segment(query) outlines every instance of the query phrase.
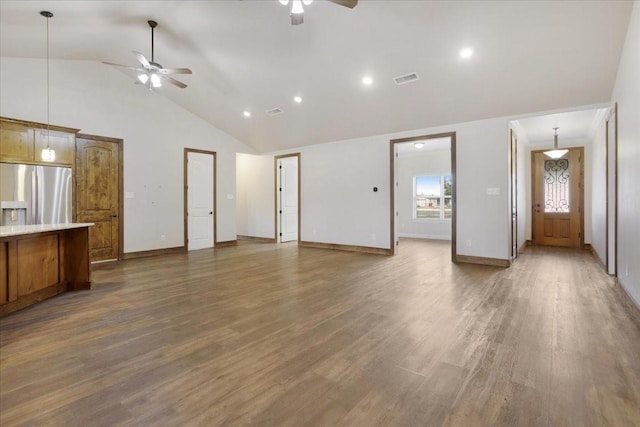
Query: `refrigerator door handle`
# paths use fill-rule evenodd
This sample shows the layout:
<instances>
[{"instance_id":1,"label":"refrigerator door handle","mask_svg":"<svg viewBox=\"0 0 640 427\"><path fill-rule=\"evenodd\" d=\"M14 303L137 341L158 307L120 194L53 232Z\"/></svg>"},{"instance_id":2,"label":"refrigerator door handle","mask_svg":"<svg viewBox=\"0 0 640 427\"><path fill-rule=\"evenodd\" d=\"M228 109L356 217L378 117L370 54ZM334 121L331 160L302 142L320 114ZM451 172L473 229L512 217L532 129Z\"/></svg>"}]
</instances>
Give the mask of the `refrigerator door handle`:
<instances>
[{"instance_id":1,"label":"refrigerator door handle","mask_svg":"<svg viewBox=\"0 0 640 427\"><path fill-rule=\"evenodd\" d=\"M38 204L37 202L38 198L37 193L38 189L37 180L37 176L35 168L31 172L31 206L29 206L30 210L31 210L30 214L31 218L31 224L37 224L37 218Z\"/></svg>"}]
</instances>

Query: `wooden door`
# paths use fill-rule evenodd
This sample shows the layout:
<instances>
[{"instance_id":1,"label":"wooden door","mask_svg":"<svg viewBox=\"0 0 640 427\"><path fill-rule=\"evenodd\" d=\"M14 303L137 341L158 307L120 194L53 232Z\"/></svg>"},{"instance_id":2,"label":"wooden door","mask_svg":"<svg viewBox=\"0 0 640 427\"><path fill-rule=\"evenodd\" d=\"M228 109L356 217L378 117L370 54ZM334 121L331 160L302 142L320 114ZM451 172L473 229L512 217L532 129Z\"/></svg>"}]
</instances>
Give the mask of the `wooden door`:
<instances>
[{"instance_id":1,"label":"wooden door","mask_svg":"<svg viewBox=\"0 0 640 427\"><path fill-rule=\"evenodd\" d=\"M119 189L119 144L107 138L78 136L76 140L76 218L77 222L95 223L90 229L91 261L118 259L120 240L120 221L119 214L120 210Z\"/></svg>"},{"instance_id":2,"label":"wooden door","mask_svg":"<svg viewBox=\"0 0 640 427\"><path fill-rule=\"evenodd\" d=\"M537 244L578 248L583 246L583 148L572 148L560 159L552 159L545 155L543 151L532 152L532 174L533 242Z\"/></svg>"}]
</instances>

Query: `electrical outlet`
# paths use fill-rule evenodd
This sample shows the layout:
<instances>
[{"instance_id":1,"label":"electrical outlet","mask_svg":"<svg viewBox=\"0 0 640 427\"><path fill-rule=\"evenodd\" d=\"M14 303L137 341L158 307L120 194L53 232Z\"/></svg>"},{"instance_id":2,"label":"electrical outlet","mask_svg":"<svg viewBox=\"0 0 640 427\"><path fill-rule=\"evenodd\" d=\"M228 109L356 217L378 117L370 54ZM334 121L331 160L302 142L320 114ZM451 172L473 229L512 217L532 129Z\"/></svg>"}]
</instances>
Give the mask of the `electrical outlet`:
<instances>
[{"instance_id":1,"label":"electrical outlet","mask_svg":"<svg viewBox=\"0 0 640 427\"><path fill-rule=\"evenodd\" d=\"M466 240L466 245L467 247L471 247L472 245L472 241L473 240L470 239Z\"/></svg>"},{"instance_id":2,"label":"electrical outlet","mask_svg":"<svg viewBox=\"0 0 640 427\"><path fill-rule=\"evenodd\" d=\"M161 235L160 238L161 241L166 241L166 235Z\"/></svg>"}]
</instances>

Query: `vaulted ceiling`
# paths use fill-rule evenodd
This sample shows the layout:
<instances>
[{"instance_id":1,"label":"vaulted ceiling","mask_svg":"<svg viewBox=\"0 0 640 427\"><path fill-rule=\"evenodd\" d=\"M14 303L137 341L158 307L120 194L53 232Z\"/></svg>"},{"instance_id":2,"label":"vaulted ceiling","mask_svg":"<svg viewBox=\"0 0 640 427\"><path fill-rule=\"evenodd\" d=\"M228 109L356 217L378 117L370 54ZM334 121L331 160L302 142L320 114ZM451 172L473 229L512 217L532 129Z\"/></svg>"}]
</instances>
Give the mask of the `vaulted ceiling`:
<instances>
[{"instance_id":1,"label":"vaulted ceiling","mask_svg":"<svg viewBox=\"0 0 640 427\"><path fill-rule=\"evenodd\" d=\"M158 89L158 93L261 152L487 118L607 102L610 98L632 6L631 1L383 1L361 0L356 8L350 9L319 0L305 8L305 24L292 27L287 9L276 0L174 1L0 1L0 54L5 57L45 57L45 22L38 12L47 9L55 14L50 23L51 58L114 62L135 65L132 49L150 56L150 31L146 20L153 19L159 23L155 36L155 60L166 67L190 67L195 74L179 78L190 86L182 90L168 85ZM398 86L392 77L417 72L418 81ZM459 57L459 50L465 47L473 48L473 56L465 61ZM114 67L113 72L122 75L123 85L132 84L133 79ZM373 77L373 84L365 87L360 80L365 74ZM284 112L272 117L264 111L278 107ZM303 98L299 105L292 100L296 94ZM251 118L244 117L243 111L251 111Z\"/></svg>"}]
</instances>

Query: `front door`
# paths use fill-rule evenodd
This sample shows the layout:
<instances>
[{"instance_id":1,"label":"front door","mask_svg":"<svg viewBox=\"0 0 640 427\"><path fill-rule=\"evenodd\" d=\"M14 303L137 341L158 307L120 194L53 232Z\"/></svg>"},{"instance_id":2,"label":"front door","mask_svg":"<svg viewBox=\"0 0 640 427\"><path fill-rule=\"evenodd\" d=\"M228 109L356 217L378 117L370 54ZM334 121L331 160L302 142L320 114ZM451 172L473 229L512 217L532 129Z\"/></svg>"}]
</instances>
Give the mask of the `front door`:
<instances>
[{"instance_id":1,"label":"front door","mask_svg":"<svg viewBox=\"0 0 640 427\"><path fill-rule=\"evenodd\" d=\"M96 224L89 228L91 251L91 261L116 260L119 255L119 233L120 222L119 213L120 209L119 192L119 143L107 138L84 135L76 137L76 221Z\"/></svg>"},{"instance_id":2,"label":"front door","mask_svg":"<svg viewBox=\"0 0 640 427\"><path fill-rule=\"evenodd\" d=\"M214 202L215 192L214 171L215 153L192 150L187 152L187 230L187 241L188 251L214 247Z\"/></svg>"},{"instance_id":3,"label":"front door","mask_svg":"<svg viewBox=\"0 0 640 427\"><path fill-rule=\"evenodd\" d=\"M532 232L533 242L537 244L578 248L582 247L583 211L583 148L572 148L562 157L558 159L552 159L545 155L543 151L532 151L532 186L533 228Z\"/></svg>"}]
</instances>

